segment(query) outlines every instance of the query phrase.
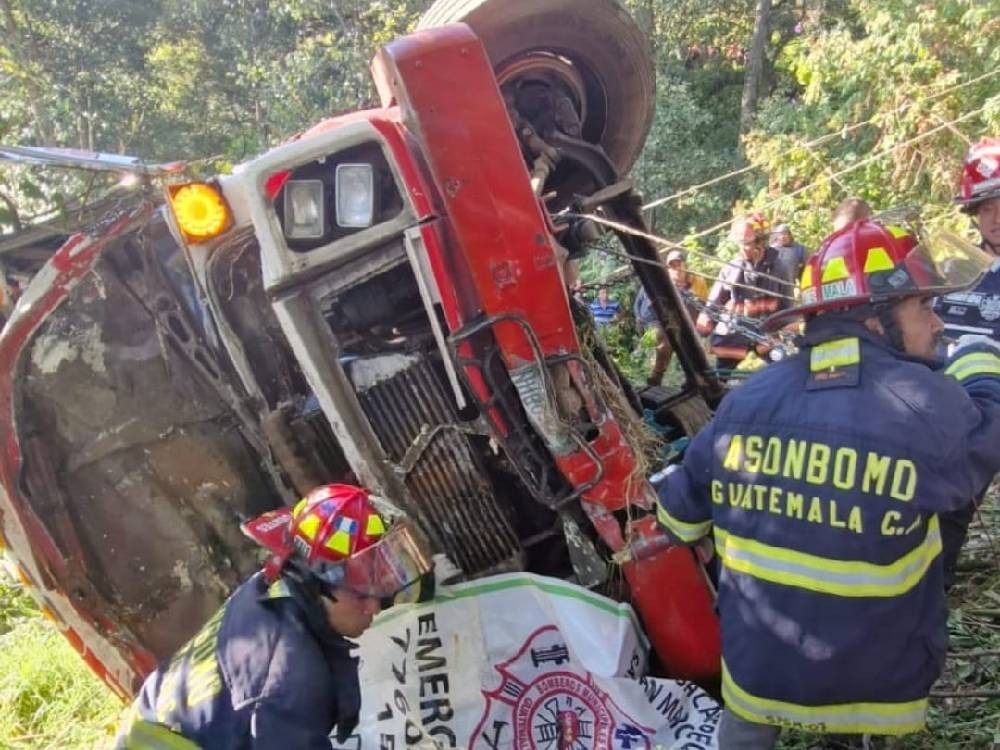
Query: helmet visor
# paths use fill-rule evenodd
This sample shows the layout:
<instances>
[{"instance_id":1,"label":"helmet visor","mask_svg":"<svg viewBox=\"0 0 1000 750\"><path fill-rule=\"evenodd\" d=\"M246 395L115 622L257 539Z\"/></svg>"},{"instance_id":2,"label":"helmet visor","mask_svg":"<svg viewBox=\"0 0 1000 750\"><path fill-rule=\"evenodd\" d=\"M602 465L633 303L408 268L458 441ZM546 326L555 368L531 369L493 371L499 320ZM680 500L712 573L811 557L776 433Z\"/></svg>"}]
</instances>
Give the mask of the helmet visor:
<instances>
[{"instance_id":1,"label":"helmet visor","mask_svg":"<svg viewBox=\"0 0 1000 750\"><path fill-rule=\"evenodd\" d=\"M428 546L420 534L403 520L397 520L377 543L339 563L324 566L313 572L331 586L342 586L362 596L384 599L390 599L431 571L433 566Z\"/></svg>"},{"instance_id":2,"label":"helmet visor","mask_svg":"<svg viewBox=\"0 0 1000 750\"><path fill-rule=\"evenodd\" d=\"M917 293L941 294L967 288L975 284L992 265L994 258L984 251L950 231L942 230L920 236L920 240L899 264L883 271L874 271L868 274L869 293L873 299Z\"/></svg>"}]
</instances>

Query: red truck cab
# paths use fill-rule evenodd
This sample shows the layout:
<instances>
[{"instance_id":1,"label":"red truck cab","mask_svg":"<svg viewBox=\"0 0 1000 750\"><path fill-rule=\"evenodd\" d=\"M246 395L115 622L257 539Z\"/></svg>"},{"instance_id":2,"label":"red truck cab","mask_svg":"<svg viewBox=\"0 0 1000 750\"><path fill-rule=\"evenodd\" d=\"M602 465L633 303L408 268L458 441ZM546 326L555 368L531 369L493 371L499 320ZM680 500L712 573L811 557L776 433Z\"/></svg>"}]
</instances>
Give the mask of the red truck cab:
<instances>
[{"instance_id":1,"label":"red truck cab","mask_svg":"<svg viewBox=\"0 0 1000 750\"><path fill-rule=\"evenodd\" d=\"M259 560L237 529L241 519L297 498L321 481L358 481L404 509L469 579L517 569L561 576L635 604L665 672L711 684L719 669L719 636L710 583L691 549L663 544L655 529L655 497L637 404L567 293L569 260L593 229L582 215L593 211L641 231L638 199L600 143L524 114L511 88L570 65L548 57L540 67L510 65L498 86L496 63L468 25L454 24L404 37L379 52L373 67L382 107L333 118L215 180L193 184L168 178L166 194L142 192L66 242L28 287L0 341L0 424L0 528L24 581L91 667L125 697L154 666L188 638ZM679 435L699 429L719 393L683 305L648 240L625 231L620 238L681 357L686 385L654 405Z\"/></svg>"}]
</instances>

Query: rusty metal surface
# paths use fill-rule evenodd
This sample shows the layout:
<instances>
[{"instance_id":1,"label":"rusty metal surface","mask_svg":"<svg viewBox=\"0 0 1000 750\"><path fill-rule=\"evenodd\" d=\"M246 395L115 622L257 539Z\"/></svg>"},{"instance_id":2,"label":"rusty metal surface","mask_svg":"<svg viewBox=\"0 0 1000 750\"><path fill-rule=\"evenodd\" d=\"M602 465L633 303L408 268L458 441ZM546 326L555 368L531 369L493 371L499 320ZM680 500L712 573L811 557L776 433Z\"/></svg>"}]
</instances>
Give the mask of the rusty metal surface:
<instances>
[{"instance_id":1,"label":"rusty metal surface","mask_svg":"<svg viewBox=\"0 0 1000 750\"><path fill-rule=\"evenodd\" d=\"M234 585L256 567L256 553L238 531L238 520L274 505L274 495L261 468L262 458L251 446L232 407L210 375L219 369L183 309L182 299L162 274L150 273L152 247L132 235L110 247L87 276L47 318L29 343L17 386L18 436L24 451L24 499L45 525L69 563L67 576L54 584L158 657L169 655L223 600Z\"/></svg>"}]
</instances>

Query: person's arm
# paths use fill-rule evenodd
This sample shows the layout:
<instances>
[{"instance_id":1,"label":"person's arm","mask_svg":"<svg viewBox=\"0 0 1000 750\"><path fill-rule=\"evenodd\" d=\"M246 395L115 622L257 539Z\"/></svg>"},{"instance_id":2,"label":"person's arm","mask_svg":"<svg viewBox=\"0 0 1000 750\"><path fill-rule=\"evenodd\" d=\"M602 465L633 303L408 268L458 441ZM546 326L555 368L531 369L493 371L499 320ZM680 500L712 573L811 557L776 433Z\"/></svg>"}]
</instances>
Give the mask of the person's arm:
<instances>
[{"instance_id":1,"label":"person's arm","mask_svg":"<svg viewBox=\"0 0 1000 750\"><path fill-rule=\"evenodd\" d=\"M661 528L673 538L684 544L694 544L707 535L711 527L712 515L707 489L711 479L713 431L711 422L695 438L687 448L683 462L668 469L665 477L657 489L657 520Z\"/></svg>"},{"instance_id":2,"label":"person's arm","mask_svg":"<svg viewBox=\"0 0 1000 750\"><path fill-rule=\"evenodd\" d=\"M707 305L721 309L728 303L730 295L730 288L725 279L727 265L721 270L709 293L706 301ZM697 332L703 336L708 336L714 331L716 324L706 311L701 311L698 316L696 323Z\"/></svg>"},{"instance_id":3,"label":"person's arm","mask_svg":"<svg viewBox=\"0 0 1000 750\"><path fill-rule=\"evenodd\" d=\"M956 415L961 421L959 429L965 433L956 444L958 464L951 467L949 475L966 483L965 487L950 507L935 508L935 510L954 510L981 492L1000 469L1000 356L1000 345L987 337L961 337L957 350L948 361L944 374L955 380L969 397L969 403Z\"/></svg>"},{"instance_id":4,"label":"person's arm","mask_svg":"<svg viewBox=\"0 0 1000 750\"><path fill-rule=\"evenodd\" d=\"M341 682L330 673L330 665L317 643L296 628L285 627L277 642L267 667L268 672L264 685L252 707L250 722L251 749L256 750L288 750L292 748L308 750L330 750L329 736L335 722L348 717L337 717L339 698L337 685ZM345 664L344 668L357 668Z\"/></svg>"}]
</instances>

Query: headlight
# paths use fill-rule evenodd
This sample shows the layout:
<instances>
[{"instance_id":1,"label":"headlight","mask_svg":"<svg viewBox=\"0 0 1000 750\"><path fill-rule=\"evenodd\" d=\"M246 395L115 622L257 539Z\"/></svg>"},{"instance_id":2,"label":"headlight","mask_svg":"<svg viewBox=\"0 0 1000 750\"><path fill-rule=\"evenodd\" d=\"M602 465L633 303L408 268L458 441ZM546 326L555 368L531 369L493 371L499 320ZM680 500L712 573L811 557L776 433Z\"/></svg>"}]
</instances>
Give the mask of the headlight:
<instances>
[{"instance_id":1,"label":"headlight","mask_svg":"<svg viewBox=\"0 0 1000 750\"><path fill-rule=\"evenodd\" d=\"M371 164L339 164L336 168L336 219L338 226L348 228L361 228L371 226L373 222L374 208L374 187L373 168Z\"/></svg>"},{"instance_id":2,"label":"headlight","mask_svg":"<svg viewBox=\"0 0 1000 750\"><path fill-rule=\"evenodd\" d=\"M324 235L325 229L323 184L321 180L288 180L285 185L284 200L284 231L287 238L294 239L320 238Z\"/></svg>"}]
</instances>

